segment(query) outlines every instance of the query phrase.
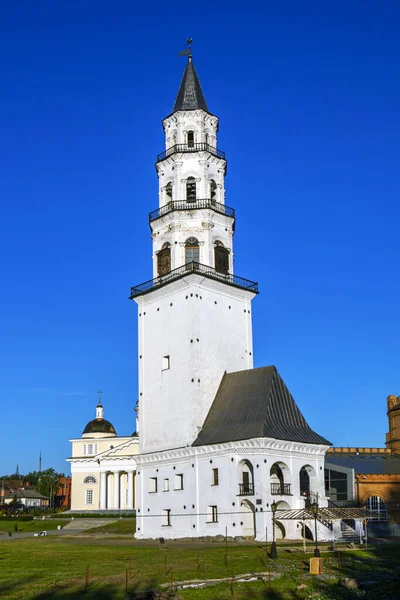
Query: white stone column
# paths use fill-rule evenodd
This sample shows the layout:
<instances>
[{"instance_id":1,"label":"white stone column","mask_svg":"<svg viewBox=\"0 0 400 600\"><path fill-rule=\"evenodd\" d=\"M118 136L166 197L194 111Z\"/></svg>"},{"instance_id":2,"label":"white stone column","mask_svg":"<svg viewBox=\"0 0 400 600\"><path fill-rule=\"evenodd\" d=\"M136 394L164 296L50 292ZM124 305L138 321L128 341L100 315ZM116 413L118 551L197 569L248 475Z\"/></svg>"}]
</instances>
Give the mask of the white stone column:
<instances>
[{"instance_id":1,"label":"white stone column","mask_svg":"<svg viewBox=\"0 0 400 600\"><path fill-rule=\"evenodd\" d=\"M120 481L119 475L119 471L115 471L113 472L114 478L114 497L113 508L118 510L119 508L119 504L120 486L119 479Z\"/></svg>"},{"instance_id":2,"label":"white stone column","mask_svg":"<svg viewBox=\"0 0 400 600\"><path fill-rule=\"evenodd\" d=\"M105 471L100 473L100 508L101 510L105 510L107 506L107 474Z\"/></svg>"},{"instance_id":3,"label":"white stone column","mask_svg":"<svg viewBox=\"0 0 400 600\"><path fill-rule=\"evenodd\" d=\"M133 471L128 471L128 506L128 510L132 510L133 508Z\"/></svg>"}]
</instances>

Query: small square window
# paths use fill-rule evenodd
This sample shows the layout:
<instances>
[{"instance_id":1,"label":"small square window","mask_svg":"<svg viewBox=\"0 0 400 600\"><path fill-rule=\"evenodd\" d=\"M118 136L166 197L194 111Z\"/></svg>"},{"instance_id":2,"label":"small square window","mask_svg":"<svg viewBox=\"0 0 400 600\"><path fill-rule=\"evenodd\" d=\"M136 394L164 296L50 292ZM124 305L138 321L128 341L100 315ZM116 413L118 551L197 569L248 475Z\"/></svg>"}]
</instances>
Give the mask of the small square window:
<instances>
[{"instance_id":1,"label":"small square window","mask_svg":"<svg viewBox=\"0 0 400 600\"><path fill-rule=\"evenodd\" d=\"M169 491L169 480L170 479L166 478L164 480L164 491Z\"/></svg>"},{"instance_id":2,"label":"small square window","mask_svg":"<svg viewBox=\"0 0 400 600\"><path fill-rule=\"evenodd\" d=\"M183 474L178 474L176 475L175 476L175 490L183 490Z\"/></svg>"},{"instance_id":3,"label":"small square window","mask_svg":"<svg viewBox=\"0 0 400 600\"><path fill-rule=\"evenodd\" d=\"M168 355L164 356L163 355L162 362L162 370L166 370L170 369L170 356Z\"/></svg>"},{"instance_id":4,"label":"small square window","mask_svg":"<svg viewBox=\"0 0 400 600\"><path fill-rule=\"evenodd\" d=\"M171 526L171 509L164 509L162 512L162 526Z\"/></svg>"},{"instance_id":5,"label":"small square window","mask_svg":"<svg viewBox=\"0 0 400 600\"><path fill-rule=\"evenodd\" d=\"M149 480L149 493L156 493L157 491L157 478L155 477L151 477Z\"/></svg>"},{"instance_id":6,"label":"small square window","mask_svg":"<svg viewBox=\"0 0 400 600\"><path fill-rule=\"evenodd\" d=\"M214 486L219 485L219 477L218 468L214 468L213 470L212 468L212 485Z\"/></svg>"},{"instance_id":7,"label":"small square window","mask_svg":"<svg viewBox=\"0 0 400 600\"><path fill-rule=\"evenodd\" d=\"M208 506L207 517L208 518L207 522L210 523L214 523L218 522L218 515L217 506Z\"/></svg>"}]
</instances>

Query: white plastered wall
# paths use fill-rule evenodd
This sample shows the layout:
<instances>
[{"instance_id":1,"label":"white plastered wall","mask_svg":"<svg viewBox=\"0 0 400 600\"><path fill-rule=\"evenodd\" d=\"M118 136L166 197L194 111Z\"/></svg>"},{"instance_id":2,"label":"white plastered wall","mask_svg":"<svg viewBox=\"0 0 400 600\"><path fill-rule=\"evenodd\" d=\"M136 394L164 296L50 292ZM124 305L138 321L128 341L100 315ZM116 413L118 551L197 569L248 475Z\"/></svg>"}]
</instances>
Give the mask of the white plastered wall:
<instances>
[{"instance_id":1,"label":"white plastered wall","mask_svg":"<svg viewBox=\"0 0 400 600\"><path fill-rule=\"evenodd\" d=\"M149 452L185 446L194 442L213 401L224 372L232 372L253 368L251 313L251 303L254 293L194 274L192 274L135 299L139 306L139 358L140 452ZM163 370L163 359L169 357L170 369Z\"/></svg>"}]
</instances>

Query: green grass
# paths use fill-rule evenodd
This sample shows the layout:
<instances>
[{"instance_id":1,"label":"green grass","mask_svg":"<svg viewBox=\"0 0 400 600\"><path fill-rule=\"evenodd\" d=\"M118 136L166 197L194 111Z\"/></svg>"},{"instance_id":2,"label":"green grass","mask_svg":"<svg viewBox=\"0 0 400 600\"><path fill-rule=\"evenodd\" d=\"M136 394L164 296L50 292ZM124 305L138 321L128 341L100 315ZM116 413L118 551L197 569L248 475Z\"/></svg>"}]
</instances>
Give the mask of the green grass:
<instances>
[{"instance_id":1,"label":"green grass","mask_svg":"<svg viewBox=\"0 0 400 600\"><path fill-rule=\"evenodd\" d=\"M90 600L124 600L128 597L125 592L126 571L129 571L128 590L150 588L172 580L201 579L230 577L234 574L265 571L265 553L256 545L233 545L228 548L228 562L225 566L225 548L221 545L202 546L198 549L187 543L179 547L170 547L165 551L155 547L133 546L129 537L123 540L72 537L68 538L56 537L24 539L0 542L0 597L4 600L76 600L83 598ZM308 574L308 558L298 550L291 551L279 549L279 561L269 561L270 571L278 573L279 577L271 580L271 591L268 590L268 582L238 583L234 585L234 600L298 600L312 598L316 600L351 600L361 598L368 600L395 600L399 584L393 584L393 576L400 577L400 547L391 547L379 551L342 552L339 565L337 553L324 554L326 573L321 578ZM186 589L181 592L185 600L222 600L231 598L230 581L215 586L199 589ZM336 584L340 577L353 577L353 567L358 578L378 580L370 593L361 595L348 592ZM85 571L89 566L89 588L84 595ZM301 579L307 587L305 592L295 590ZM329 580L327 558L329 557Z\"/></svg>"},{"instance_id":2,"label":"green grass","mask_svg":"<svg viewBox=\"0 0 400 600\"><path fill-rule=\"evenodd\" d=\"M0 533L15 532L15 527L17 524L18 532L39 532L44 530L48 531L57 530L57 526L61 525L62 528L67 524L66 520L51 519L41 520L20 521L15 518L4 520L3 518L0 522Z\"/></svg>"},{"instance_id":3,"label":"green grass","mask_svg":"<svg viewBox=\"0 0 400 600\"><path fill-rule=\"evenodd\" d=\"M98 527L92 528L85 531L85 533L99 533L122 534L129 534L133 535L136 530L136 519L131 518L125 519L122 518L112 523Z\"/></svg>"}]
</instances>

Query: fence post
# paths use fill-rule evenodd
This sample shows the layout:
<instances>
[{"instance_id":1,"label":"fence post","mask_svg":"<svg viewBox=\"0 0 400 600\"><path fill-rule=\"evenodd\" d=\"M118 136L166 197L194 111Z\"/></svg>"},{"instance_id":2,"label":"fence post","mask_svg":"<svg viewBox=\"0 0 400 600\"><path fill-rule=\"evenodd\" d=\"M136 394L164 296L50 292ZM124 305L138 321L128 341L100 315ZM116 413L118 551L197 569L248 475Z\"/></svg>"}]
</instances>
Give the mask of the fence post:
<instances>
[{"instance_id":1,"label":"fence post","mask_svg":"<svg viewBox=\"0 0 400 600\"><path fill-rule=\"evenodd\" d=\"M199 571L200 567L199 552L197 552L197 571Z\"/></svg>"},{"instance_id":2,"label":"fence post","mask_svg":"<svg viewBox=\"0 0 400 600\"><path fill-rule=\"evenodd\" d=\"M227 540L227 528L226 526L225 541L225 566L227 567L228 562L227 551L228 553Z\"/></svg>"},{"instance_id":3,"label":"fence post","mask_svg":"<svg viewBox=\"0 0 400 600\"><path fill-rule=\"evenodd\" d=\"M89 565L86 566L85 577L85 594L88 590L89 580Z\"/></svg>"}]
</instances>

